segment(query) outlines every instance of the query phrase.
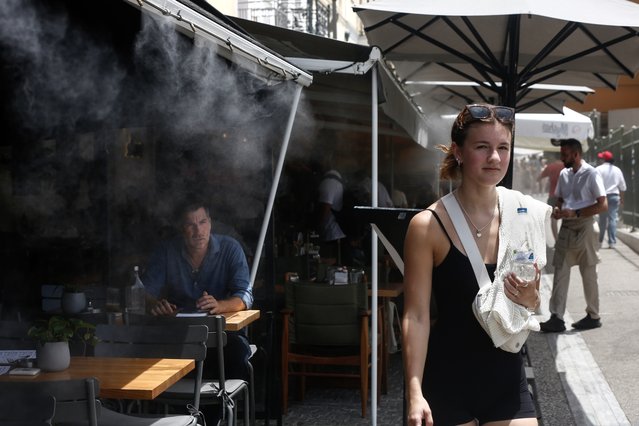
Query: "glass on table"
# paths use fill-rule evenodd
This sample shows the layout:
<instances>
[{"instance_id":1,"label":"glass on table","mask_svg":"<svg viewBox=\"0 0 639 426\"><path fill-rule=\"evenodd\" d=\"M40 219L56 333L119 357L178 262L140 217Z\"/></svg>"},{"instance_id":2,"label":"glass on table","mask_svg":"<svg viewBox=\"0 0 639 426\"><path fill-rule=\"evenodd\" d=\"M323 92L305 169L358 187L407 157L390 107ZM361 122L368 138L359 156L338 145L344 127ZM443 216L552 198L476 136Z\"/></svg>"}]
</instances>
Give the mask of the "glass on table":
<instances>
[{"instance_id":1,"label":"glass on table","mask_svg":"<svg viewBox=\"0 0 639 426\"><path fill-rule=\"evenodd\" d=\"M106 301L105 308L107 312L122 312L121 305L121 296L120 289L116 287L108 287L106 290Z\"/></svg>"}]
</instances>

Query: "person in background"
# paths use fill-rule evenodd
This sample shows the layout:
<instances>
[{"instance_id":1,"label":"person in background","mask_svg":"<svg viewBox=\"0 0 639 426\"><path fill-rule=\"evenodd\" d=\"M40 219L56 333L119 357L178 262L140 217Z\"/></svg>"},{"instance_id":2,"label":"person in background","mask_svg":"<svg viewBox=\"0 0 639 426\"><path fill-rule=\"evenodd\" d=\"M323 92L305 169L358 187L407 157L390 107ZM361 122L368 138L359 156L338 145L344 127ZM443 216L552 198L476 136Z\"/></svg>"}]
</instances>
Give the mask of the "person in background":
<instances>
[{"instance_id":1,"label":"person in background","mask_svg":"<svg viewBox=\"0 0 639 426\"><path fill-rule=\"evenodd\" d=\"M402 323L402 348L404 362L408 426L454 425L473 426L479 424L531 426L538 424L534 405L527 384L521 355L498 349L476 319L471 307L479 288L470 260L466 255L453 223L442 202L438 200L411 220L405 242L404 313ZM452 145L443 148L446 155L440 170L440 178L453 180L461 177L461 183L454 193L466 215L466 221L473 229L479 251L490 275L494 278L499 247L499 229L501 221L497 185L506 175L510 160L514 122L514 108L477 104L466 106L457 117L451 131ZM504 281L504 292L509 299L532 310L538 306L540 271L536 267L536 278L531 281L524 281L511 272ZM434 294L438 320L431 325L431 298Z\"/></svg>"},{"instance_id":2,"label":"person in background","mask_svg":"<svg viewBox=\"0 0 639 426\"><path fill-rule=\"evenodd\" d=\"M559 158L554 161L546 165L539 175L536 181L540 181L547 177L549 181L547 204L554 208L557 204L557 198L555 195L555 191L559 177L561 171L565 168L564 164ZM557 240L558 228L558 224L556 219L552 218L551 221L551 228L554 239Z\"/></svg>"},{"instance_id":3,"label":"person in background","mask_svg":"<svg viewBox=\"0 0 639 426\"><path fill-rule=\"evenodd\" d=\"M405 193L402 191L398 189L393 189L392 194L392 196L393 206L397 208L407 208L408 206L408 201Z\"/></svg>"},{"instance_id":4,"label":"person in background","mask_svg":"<svg viewBox=\"0 0 639 426\"><path fill-rule=\"evenodd\" d=\"M180 235L175 238L162 242L150 257L146 270L142 278L147 292L157 302L149 308L152 315L174 316L181 311L191 312L196 311L218 314L243 310L251 308L253 301L252 289L250 284L248 265L241 245L231 237L212 233L212 221L209 209L205 203L196 197L190 197L179 207L176 217L176 226ZM250 348L245 332L229 333L225 354L227 377L248 379L248 359L250 355ZM208 362L212 367L217 364Z\"/></svg>"},{"instance_id":5,"label":"person in background","mask_svg":"<svg viewBox=\"0 0 639 426\"><path fill-rule=\"evenodd\" d=\"M360 171L355 174L354 178L355 184L353 189L356 202L360 205L372 205L372 180L370 176L366 175L364 171ZM377 195L378 193L377 207L394 207L393 200L382 182L378 181L378 188Z\"/></svg>"},{"instance_id":6,"label":"person in background","mask_svg":"<svg viewBox=\"0 0 639 426\"><path fill-rule=\"evenodd\" d=\"M318 230L320 241L320 252L322 257L329 258L336 258L339 265L346 262L345 255L348 251L347 247L342 247L342 241L347 237L337 220L336 215L343 209L344 182L340 173L334 169L330 168L323 176L318 188L318 219Z\"/></svg>"},{"instance_id":7,"label":"person in background","mask_svg":"<svg viewBox=\"0 0 639 426\"><path fill-rule=\"evenodd\" d=\"M608 248L614 248L616 244L616 233L619 207L623 205L624 199L624 193L627 189L625 180L621 169L613 164L614 160L613 154L609 151L598 152L598 158L603 160L603 164L596 167L597 171L601 174L606 192L608 207L607 213L601 213L599 216L599 244L602 245L605 233L608 232Z\"/></svg>"},{"instance_id":8,"label":"person in background","mask_svg":"<svg viewBox=\"0 0 639 426\"><path fill-rule=\"evenodd\" d=\"M581 143L575 139L562 139L560 143L561 159L565 167L561 172L555 192L557 204L553 211L553 218L562 220L555 247L553 264L555 268L552 293L549 304L551 316L549 320L540 324L542 332L563 332L566 328L563 318L566 308L567 297L571 266L578 265L581 274L586 302L586 317L572 324L575 329L590 329L600 327L597 265L600 260L598 254L598 237L595 231L594 216L605 212L608 208L605 189L602 178L595 168L583 160Z\"/></svg>"}]
</instances>

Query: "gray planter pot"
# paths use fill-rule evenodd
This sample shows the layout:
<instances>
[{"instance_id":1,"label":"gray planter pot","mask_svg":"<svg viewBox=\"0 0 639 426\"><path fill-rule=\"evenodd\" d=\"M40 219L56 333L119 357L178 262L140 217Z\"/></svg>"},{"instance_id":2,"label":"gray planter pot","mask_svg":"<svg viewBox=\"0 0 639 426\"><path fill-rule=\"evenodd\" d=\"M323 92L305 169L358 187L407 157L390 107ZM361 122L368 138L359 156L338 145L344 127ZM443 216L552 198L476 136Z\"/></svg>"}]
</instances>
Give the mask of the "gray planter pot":
<instances>
[{"instance_id":1,"label":"gray planter pot","mask_svg":"<svg viewBox=\"0 0 639 426\"><path fill-rule=\"evenodd\" d=\"M68 342L64 341L62 342L48 342L39 346L36 352L38 367L44 371L61 371L67 369L70 364L70 351Z\"/></svg>"},{"instance_id":2,"label":"gray planter pot","mask_svg":"<svg viewBox=\"0 0 639 426\"><path fill-rule=\"evenodd\" d=\"M63 312L67 314L76 314L81 312L85 310L87 303L86 294L83 292L71 293L73 292L65 292L62 296L62 302L61 300L62 308Z\"/></svg>"}]
</instances>

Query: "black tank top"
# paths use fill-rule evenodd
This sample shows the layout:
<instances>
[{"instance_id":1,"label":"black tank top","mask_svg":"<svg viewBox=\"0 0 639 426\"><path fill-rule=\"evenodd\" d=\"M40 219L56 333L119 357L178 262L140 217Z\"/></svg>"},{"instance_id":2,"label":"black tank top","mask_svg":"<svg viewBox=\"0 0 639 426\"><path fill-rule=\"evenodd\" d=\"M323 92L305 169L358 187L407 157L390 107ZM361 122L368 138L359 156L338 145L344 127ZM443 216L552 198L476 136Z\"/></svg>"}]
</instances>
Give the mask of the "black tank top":
<instances>
[{"instance_id":1,"label":"black tank top","mask_svg":"<svg viewBox=\"0 0 639 426\"><path fill-rule=\"evenodd\" d=\"M468 345L475 350L483 348L493 348L492 342L477 321L472 311L471 306L479 288L470 260L454 245L441 220L435 211L429 209L433 214L449 241L450 249L442 262L433 268L432 279L432 285L437 313L437 319L432 330L430 340L435 351L454 343L447 340L454 337L456 345ZM493 280L496 268L496 264L486 264L490 279ZM434 354L429 350L429 358Z\"/></svg>"},{"instance_id":2,"label":"black tank top","mask_svg":"<svg viewBox=\"0 0 639 426\"><path fill-rule=\"evenodd\" d=\"M432 279L433 296L437 311L437 318L431 329L422 386L424 395L431 405L435 422L440 425L465 423L473 417L481 419L497 419L516 418L515 414L522 410L523 404L532 407L527 388L522 359L519 353L510 353L494 347L491 339L481 327L472 312L472 303L479 289L470 260L455 246L437 214L430 209L449 240L450 249L441 263L433 268ZM490 278L494 279L496 265L486 265ZM529 408L530 412L534 413L534 408Z\"/></svg>"}]
</instances>

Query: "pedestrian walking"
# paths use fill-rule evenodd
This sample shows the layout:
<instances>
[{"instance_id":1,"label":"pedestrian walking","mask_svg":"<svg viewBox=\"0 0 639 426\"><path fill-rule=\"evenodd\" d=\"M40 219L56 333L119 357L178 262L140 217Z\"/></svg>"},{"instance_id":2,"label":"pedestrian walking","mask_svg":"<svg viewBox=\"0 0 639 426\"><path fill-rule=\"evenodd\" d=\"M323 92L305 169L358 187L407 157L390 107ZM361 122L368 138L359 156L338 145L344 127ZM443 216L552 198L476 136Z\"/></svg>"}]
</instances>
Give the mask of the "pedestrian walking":
<instances>
[{"instance_id":1,"label":"pedestrian walking","mask_svg":"<svg viewBox=\"0 0 639 426\"><path fill-rule=\"evenodd\" d=\"M601 247L606 231L608 234L608 248L614 248L616 244L616 232L619 207L623 205L624 199L624 193L626 190L626 183L622 172L620 168L614 165L614 155L609 151L603 151L598 154L598 158L603 160L603 164L596 167L597 171L601 174L606 192L608 207L607 212L599 214L599 242Z\"/></svg>"},{"instance_id":2,"label":"pedestrian walking","mask_svg":"<svg viewBox=\"0 0 639 426\"><path fill-rule=\"evenodd\" d=\"M549 320L540 324L543 332L562 332L566 329L563 317L565 313L571 267L578 264L581 275L586 303L586 317L572 324L575 329L588 329L600 327L597 266L599 262L598 247L598 236L595 230L594 216L607 211L607 199L602 177L595 168L582 159L582 145L577 139L562 139L560 143L560 153L565 169L561 171L555 192L557 204L553 212L553 218L562 220L555 247L553 265L555 269L552 293L549 304L551 316Z\"/></svg>"},{"instance_id":3,"label":"pedestrian walking","mask_svg":"<svg viewBox=\"0 0 639 426\"><path fill-rule=\"evenodd\" d=\"M402 325L408 424L412 426L423 425L473 425L480 424L537 426L537 417L527 384L521 354L498 349L474 316L472 306L479 289L476 276L450 215L440 198L411 220L405 242L405 305ZM501 209L502 197L525 197L519 192L497 187L507 172L510 160L514 122L514 110L508 107L477 104L466 106L458 115L452 128L450 146L441 148L446 154L440 172L441 179L462 179L454 194L462 210L489 276L494 280L500 248L509 247L499 236L500 225L504 223ZM503 282L503 293L515 303L532 310L538 306L540 271L535 267L536 273L532 280L526 281L512 273L507 274ZM431 294L437 312L435 321L431 323ZM530 198L531 203L544 204Z\"/></svg>"}]
</instances>

